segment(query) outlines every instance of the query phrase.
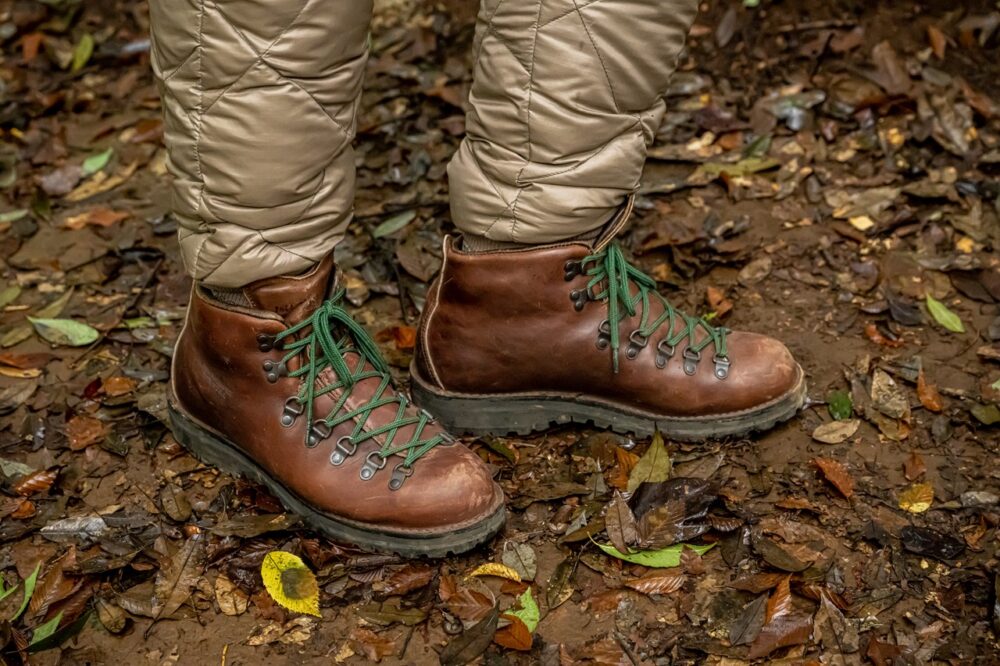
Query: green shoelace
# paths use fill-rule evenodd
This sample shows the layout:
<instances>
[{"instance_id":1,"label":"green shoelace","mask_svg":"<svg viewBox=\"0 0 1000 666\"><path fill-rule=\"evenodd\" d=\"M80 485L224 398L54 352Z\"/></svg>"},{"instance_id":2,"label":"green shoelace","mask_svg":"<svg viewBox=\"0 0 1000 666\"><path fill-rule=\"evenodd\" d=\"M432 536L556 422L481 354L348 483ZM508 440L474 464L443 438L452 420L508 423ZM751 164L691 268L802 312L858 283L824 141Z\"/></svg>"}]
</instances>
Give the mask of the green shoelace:
<instances>
[{"instance_id":1,"label":"green shoelace","mask_svg":"<svg viewBox=\"0 0 1000 666\"><path fill-rule=\"evenodd\" d=\"M715 376L724 380L728 375L729 363L726 344L727 328L712 326L702 318L695 318L677 310L657 291L655 280L629 263L621 249L614 243L596 254L584 257L572 271L567 265L567 279L571 279L577 271L590 277L585 290L574 290L571 296L580 310L586 300L607 301L608 317L600 326L598 344L600 348L610 347L615 374L619 371L620 323L625 317L633 317L641 310L640 325L630 335L626 357L632 360L648 343L649 339L662 325L667 324L666 335L657 345L656 365L663 369L679 343L687 336L688 342L683 354L685 372L690 375L694 373L702 351L710 345L714 345ZM657 298L664 307L663 313L654 319L650 315L650 298ZM696 333L699 328L707 334L698 342Z\"/></svg>"},{"instance_id":2,"label":"green shoelace","mask_svg":"<svg viewBox=\"0 0 1000 666\"><path fill-rule=\"evenodd\" d=\"M437 445L450 439L440 433L428 438L420 438L431 417L422 411L415 415L406 415L409 400L402 394L385 394L392 384L388 368L374 341L340 304L345 290L340 290L316 309L310 317L276 335L274 339L276 345L287 340L282 348L286 353L281 362L284 367L294 357L305 354L305 362L287 376L302 379L298 395L287 400L282 425L290 426L298 415L305 411L307 419L306 445L312 448L327 438L336 426L356 418L356 426L350 436L340 438L330 461L339 466L363 442L384 435L384 442L379 450L371 452L361 470L362 478L368 480L383 466L391 455L406 453L403 462L396 466L390 486L396 489L411 472L413 463ZM371 377L381 380L371 399L352 411L345 408L355 385ZM372 430L363 430L368 418L376 409L393 404L398 406L395 420ZM327 417L313 421L314 399L341 389L341 393ZM411 425L415 426L411 437L403 444L393 445L398 430ZM329 367L336 377L335 382L319 387L319 375ZM354 351L358 362L351 368L345 355Z\"/></svg>"}]
</instances>

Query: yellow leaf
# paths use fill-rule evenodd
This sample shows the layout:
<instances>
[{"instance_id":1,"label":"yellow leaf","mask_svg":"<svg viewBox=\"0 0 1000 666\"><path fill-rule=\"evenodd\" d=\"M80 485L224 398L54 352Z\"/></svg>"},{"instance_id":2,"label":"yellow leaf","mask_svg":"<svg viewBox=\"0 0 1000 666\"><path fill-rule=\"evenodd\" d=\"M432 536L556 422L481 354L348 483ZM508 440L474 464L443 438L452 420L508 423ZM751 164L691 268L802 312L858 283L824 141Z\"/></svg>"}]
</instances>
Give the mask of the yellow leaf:
<instances>
[{"instance_id":1,"label":"yellow leaf","mask_svg":"<svg viewBox=\"0 0 1000 666\"><path fill-rule=\"evenodd\" d=\"M932 504L934 497L934 490L932 485L928 483L915 483L900 493L899 500L899 507L902 509L912 513L921 513L927 511Z\"/></svg>"},{"instance_id":2,"label":"yellow leaf","mask_svg":"<svg viewBox=\"0 0 1000 666\"><path fill-rule=\"evenodd\" d=\"M319 588L313 572L307 568L299 557L283 551L272 551L265 556L261 566L261 574L266 590L277 603L289 610L321 617L319 610Z\"/></svg>"},{"instance_id":3,"label":"yellow leaf","mask_svg":"<svg viewBox=\"0 0 1000 666\"><path fill-rule=\"evenodd\" d=\"M505 565L498 563L484 563L468 574L468 576L495 576L511 580L517 582L521 582L521 576L513 569Z\"/></svg>"}]
</instances>

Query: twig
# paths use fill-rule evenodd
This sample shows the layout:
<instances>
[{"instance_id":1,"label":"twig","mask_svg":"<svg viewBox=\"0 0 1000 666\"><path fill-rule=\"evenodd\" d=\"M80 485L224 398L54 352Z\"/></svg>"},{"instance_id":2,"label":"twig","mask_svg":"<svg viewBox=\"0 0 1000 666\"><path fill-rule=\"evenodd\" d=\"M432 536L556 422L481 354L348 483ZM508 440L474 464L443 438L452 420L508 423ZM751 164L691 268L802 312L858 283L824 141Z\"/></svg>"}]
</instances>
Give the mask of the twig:
<instances>
[{"instance_id":1,"label":"twig","mask_svg":"<svg viewBox=\"0 0 1000 666\"><path fill-rule=\"evenodd\" d=\"M786 24L767 31L770 34L783 34L795 32L851 27L856 26L857 22L853 20L845 19L841 20L835 19L829 20L819 20L793 24Z\"/></svg>"}]
</instances>

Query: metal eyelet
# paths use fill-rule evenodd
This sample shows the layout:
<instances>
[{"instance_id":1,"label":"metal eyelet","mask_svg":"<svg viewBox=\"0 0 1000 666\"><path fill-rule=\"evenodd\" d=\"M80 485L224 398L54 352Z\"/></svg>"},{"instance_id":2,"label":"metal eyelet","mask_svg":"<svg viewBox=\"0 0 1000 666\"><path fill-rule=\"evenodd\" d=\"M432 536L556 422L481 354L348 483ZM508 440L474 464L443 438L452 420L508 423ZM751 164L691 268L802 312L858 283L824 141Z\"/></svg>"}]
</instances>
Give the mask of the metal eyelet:
<instances>
[{"instance_id":1,"label":"metal eyelet","mask_svg":"<svg viewBox=\"0 0 1000 666\"><path fill-rule=\"evenodd\" d=\"M287 368L284 362L276 362L272 360L266 360L263 364L263 369L266 374L266 378L269 383L276 383L280 377L287 375Z\"/></svg>"},{"instance_id":2,"label":"metal eyelet","mask_svg":"<svg viewBox=\"0 0 1000 666\"><path fill-rule=\"evenodd\" d=\"M309 448L315 448L321 442L326 439L332 434L332 428L321 419L318 419L311 424L305 445Z\"/></svg>"},{"instance_id":3,"label":"metal eyelet","mask_svg":"<svg viewBox=\"0 0 1000 666\"><path fill-rule=\"evenodd\" d=\"M715 365L715 375L719 380L724 380L729 376L729 372L731 361L725 356L716 355L712 358Z\"/></svg>"},{"instance_id":4,"label":"metal eyelet","mask_svg":"<svg viewBox=\"0 0 1000 666\"><path fill-rule=\"evenodd\" d=\"M403 463L398 463L393 469L392 476L388 484L390 489L394 491L400 489L406 478L412 475L413 471L412 467L407 466Z\"/></svg>"},{"instance_id":5,"label":"metal eyelet","mask_svg":"<svg viewBox=\"0 0 1000 666\"><path fill-rule=\"evenodd\" d=\"M642 349L646 347L648 343L648 337L642 335L640 330L637 329L630 334L629 338L630 342L626 352L626 358L630 360L634 360Z\"/></svg>"},{"instance_id":6,"label":"metal eyelet","mask_svg":"<svg viewBox=\"0 0 1000 666\"><path fill-rule=\"evenodd\" d=\"M576 311L582 311L586 303L590 298L589 290L574 289L570 293L570 298L573 302Z\"/></svg>"},{"instance_id":7,"label":"metal eyelet","mask_svg":"<svg viewBox=\"0 0 1000 666\"><path fill-rule=\"evenodd\" d=\"M264 333L257 333L256 339L260 352L269 352L274 348L275 340L275 336Z\"/></svg>"},{"instance_id":8,"label":"metal eyelet","mask_svg":"<svg viewBox=\"0 0 1000 666\"><path fill-rule=\"evenodd\" d=\"M609 320L605 319L600 323L598 331L598 336L595 343L597 348L600 350L607 350L610 344L610 325Z\"/></svg>"},{"instance_id":9,"label":"metal eyelet","mask_svg":"<svg viewBox=\"0 0 1000 666\"><path fill-rule=\"evenodd\" d=\"M656 365L659 369L663 369L667 364L668 360L674 356L676 349L676 345L672 345L668 344L668 340L664 339L657 344L657 352L655 360Z\"/></svg>"},{"instance_id":10,"label":"metal eyelet","mask_svg":"<svg viewBox=\"0 0 1000 666\"><path fill-rule=\"evenodd\" d=\"M583 272L581 262L567 261L564 265L564 279L568 282L572 280Z\"/></svg>"},{"instance_id":11,"label":"metal eyelet","mask_svg":"<svg viewBox=\"0 0 1000 666\"><path fill-rule=\"evenodd\" d=\"M336 466L343 464L347 458L353 455L357 450L357 445L350 436L342 436L337 441L335 448L330 457L330 464Z\"/></svg>"},{"instance_id":12,"label":"metal eyelet","mask_svg":"<svg viewBox=\"0 0 1000 666\"><path fill-rule=\"evenodd\" d=\"M694 375L697 370L697 365L701 358L701 352L692 351L690 348L685 348L683 355L684 360L683 365L684 372L688 375Z\"/></svg>"},{"instance_id":13,"label":"metal eyelet","mask_svg":"<svg viewBox=\"0 0 1000 666\"><path fill-rule=\"evenodd\" d=\"M378 471L385 467L386 463L386 459L381 456L378 451L371 451L368 455L360 470L360 478L366 481L371 479L375 474ZM372 460L374 457L377 462Z\"/></svg>"},{"instance_id":14,"label":"metal eyelet","mask_svg":"<svg viewBox=\"0 0 1000 666\"><path fill-rule=\"evenodd\" d=\"M287 399L284 405L280 422L282 426L287 428L293 425L297 417L303 413L304 406L296 395Z\"/></svg>"}]
</instances>

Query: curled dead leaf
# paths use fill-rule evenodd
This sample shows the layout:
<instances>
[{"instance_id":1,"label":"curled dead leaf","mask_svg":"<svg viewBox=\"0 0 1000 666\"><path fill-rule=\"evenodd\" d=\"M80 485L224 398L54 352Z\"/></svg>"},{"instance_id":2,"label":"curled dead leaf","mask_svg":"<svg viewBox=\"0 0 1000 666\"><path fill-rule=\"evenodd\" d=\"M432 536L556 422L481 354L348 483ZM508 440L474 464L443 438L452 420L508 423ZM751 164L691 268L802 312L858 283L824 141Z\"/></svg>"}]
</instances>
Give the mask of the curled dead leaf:
<instances>
[{"instance_id":1,"label":"curled dead leaf","mask_svg":"<svg viewBox=\"0 0 1000 666\"><path fill-rule=\"evenodd\" d=\"M844 465L837 461L827 458L815 458L813 461L823 474L827 481L831 483L845 498L851 498L853 494L854 486L853 480Z\"/></svg>"}]
</instances>

